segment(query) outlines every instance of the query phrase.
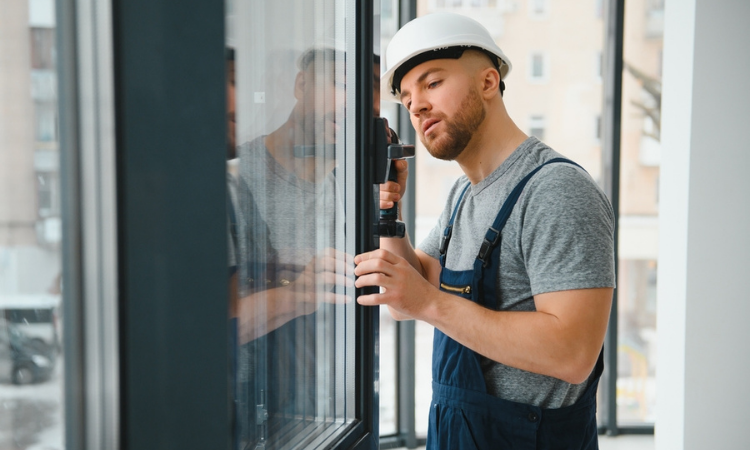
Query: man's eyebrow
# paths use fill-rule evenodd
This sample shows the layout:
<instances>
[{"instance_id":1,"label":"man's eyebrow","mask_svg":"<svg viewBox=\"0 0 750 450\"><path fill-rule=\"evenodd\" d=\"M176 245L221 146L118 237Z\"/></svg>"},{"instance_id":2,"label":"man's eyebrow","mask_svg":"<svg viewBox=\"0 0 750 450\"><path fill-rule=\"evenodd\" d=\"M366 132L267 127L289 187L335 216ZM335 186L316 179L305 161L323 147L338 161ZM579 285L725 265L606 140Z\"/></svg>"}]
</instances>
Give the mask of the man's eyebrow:
<instances>
[{"instance_id":1,"label":"man's eyebrow","mask_svg":"<svg viewBox=\"0 0 750 450\"><path fill-rule=\"evenodd\" d=\"M423 73L417 78L416 83L418 84L424 81L427 77L436 72L444 71L445 69L439 67L435 67L427 70ZM403 99L406 95L410 95L408 90L402 90L401 92L400 99Z\"/></svg>"}]
</instances>

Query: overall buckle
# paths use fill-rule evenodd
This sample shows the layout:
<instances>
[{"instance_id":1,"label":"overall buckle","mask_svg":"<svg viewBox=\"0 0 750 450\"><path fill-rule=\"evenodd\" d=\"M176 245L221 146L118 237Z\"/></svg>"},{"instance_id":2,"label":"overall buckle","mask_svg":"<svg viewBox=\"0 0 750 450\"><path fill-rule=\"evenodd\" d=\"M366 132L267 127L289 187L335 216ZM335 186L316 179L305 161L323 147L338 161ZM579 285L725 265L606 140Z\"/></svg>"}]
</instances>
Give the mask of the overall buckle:
<instances>
[{"instance_id":1,"label":"overall buckle","mask_svg":"<svg viewBox=\"0 0 750 450\"><path fill-rule=\"evenodd\" d=\"M489 227L479 251L478 259L482 261L484 267L486 267L488 263L488 259L487 258L491 250L496 246L500 239L500 231L493 228L494 227Z\"/></svg>"}]
</instances>

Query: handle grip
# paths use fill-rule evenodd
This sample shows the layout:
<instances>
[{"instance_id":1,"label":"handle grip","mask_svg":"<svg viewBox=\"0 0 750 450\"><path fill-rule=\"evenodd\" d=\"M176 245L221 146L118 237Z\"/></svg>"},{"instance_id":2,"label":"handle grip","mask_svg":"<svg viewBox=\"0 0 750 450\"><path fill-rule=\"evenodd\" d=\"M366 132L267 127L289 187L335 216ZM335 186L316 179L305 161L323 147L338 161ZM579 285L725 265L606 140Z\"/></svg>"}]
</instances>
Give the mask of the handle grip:
<instances>
[{"instance_id":1,"label":"handle grip","mask_svg":"<svg viewBox=\"0 0 750 450\"><path fill-rule=\"evenodd\" d=\"M388 181L397 181L397 171L394 161L413 157L415 153L415 145L407 145L399 143L398 137L394 130L388 128L383 119L377 118L375 127L376 139L376 182L381 183ZM380 209L380 218L378 228L379 237L405 237L405 224L398 220L398 203L394 202L393 207L386 209Z\"/></svg>"}]
</instances>

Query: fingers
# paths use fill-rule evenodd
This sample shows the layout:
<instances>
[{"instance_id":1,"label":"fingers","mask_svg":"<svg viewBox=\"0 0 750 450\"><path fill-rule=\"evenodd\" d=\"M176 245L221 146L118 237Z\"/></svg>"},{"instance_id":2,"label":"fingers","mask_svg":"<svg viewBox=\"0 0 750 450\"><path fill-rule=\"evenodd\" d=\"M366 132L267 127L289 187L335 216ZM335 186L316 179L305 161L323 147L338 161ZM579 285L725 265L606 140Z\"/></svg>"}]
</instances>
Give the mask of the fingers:
<instances>
[{"instance_id":1,"label":"fingers","mask_svg":"<svg viewBox=\"0 0 750 450\"><path fill-rule=\"evenodd\" d=\"M338 286L349 287L354 286L354 281L350 277L334 272L323 272L319 274L319 275L317 280L318 284L322 284L327 287Z\"/></svg>"},{"instance_id":2,"label":"fingers","mask_svg":"<svg viewBox=\"0 0 750 450\"><path fill-rule=\"evenodd\" d=\"M394 161L397 172L397 180L399 184L405 188L405 184L408 174L408 161L404 159L400 160L396 160Z\"/></svg>"},{"instance_id":3,"label":"fingers","mask_svg":"<svg viewBox=\"0 0 750 450\"><path fill-rule=\"evenodd\" d=\"M396 266L402 259L396 255L383 249L379 249L374 251L357 255L355 258L356 267L354 272L357 277L355 283L355 287L359 288L371 286L380 287L386 290L392 283L392 277L396 272ZM384 300L382 292L377 298L365 295L358 298L359 304L381 304L367 302L380 302Z\"/></svg>"},{"instance_id":4,"label":"fingers","mask_svg":"<svg viewBox=\"0 0 750 450\"><path fill-rule=\"evenodd\" d=\"M332 292L328 292L319 297L319 302L322 303L341 305L345 305L352 302L352 297L348 295L344 294L336 293Z\"/></svg>"},{"instance_id":5,"label":"fingers","mask_svg":"<svg viewBox=\"0 0 750 450\"><path fill-rule=\"evenodd\" d=\"M354 275L354 256L339 250L332 248L326 248L315 260L315 267L317 272L327 271L331 272L342 273L348 276Z\"/></svg>"},{"instance_id":6,"label":"fingers","mask_svg":"<svg viewBox=\"0 0 750 450\"><path fill-rule=\"evenodd\" d=\"M397 182L389 181L385 183L380 185L380 194L379 192L380 208L383 209L387 209L393 207L394 203L401 200L402 195L400 186Z\"/></svg>"},{"instance_id":7,"label":"fingers","mask_svg":"<svg viewBox=\"0 0 750 450\"><path fill-rule=\"evenodd\" d=\"M370 273L365 275L359 276L355 282L355 287L360 288L372 286L375 287L386 287L390 284L389 281L389 276L382 273Z\"/></svg>"},{"instance_id":8,"label":"fingers","mask_svg":"<svg viewBox=\"0 0 750 450\"><path fill-rule=\"evenodd\" d=\"M383 304L383 296L380 294L371 294L369 295L360 295L357 299L357 303L363 306L378 306Z\"/></svg>"},{"instance_id":9,"label":"fingers","mask_svg":"<svg viewBox=\"0 0 750 450\"><path fill-rule=\"evenodd\" d=\"M398 171L400 175L401 173L402 172L408 172L408 161L404 159L394 160L396 168Z\"/></svg>"},{"instance_id":10,"label":"fingers","mask_svg":"<svg viewBox=\"0 0 750 450\"><path fill-rule=\"evenodd\" d=\"M354 263L356 264L355 273L357 276L362 275L373 269L383 269L387 266L380 264L386 264L393 265L398 263L401 259L400 257L384 249L380 249L360 254L354 257ZM361 266L365 263L365 267Z\"/></svg>"}]
</instances>

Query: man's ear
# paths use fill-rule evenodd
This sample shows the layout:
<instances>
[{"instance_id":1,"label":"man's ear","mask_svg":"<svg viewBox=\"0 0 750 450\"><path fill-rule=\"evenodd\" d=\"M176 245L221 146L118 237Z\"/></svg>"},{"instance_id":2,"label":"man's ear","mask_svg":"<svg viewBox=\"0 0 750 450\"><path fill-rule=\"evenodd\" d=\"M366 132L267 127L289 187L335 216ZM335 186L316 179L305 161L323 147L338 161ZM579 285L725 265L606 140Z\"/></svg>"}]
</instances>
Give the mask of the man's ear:
<instances>
[{"instance_id":1,"label":"man's ear","mask_svg":"<svg viewBox=\"0 0 750 450\"><path fill-rule=\"evenodd\" d=\"M305 86L307 82L307 77L306 72L303 70L298 72L295 81L294 93L295 99L299 100L302 99L305 91Z\"/></svg>"},{"instance_id":2,"label":"man's ear","mask_svg":"<svg viewBox=\"0 0 750 450\"><path fill-rule=\"evenodd\" d=\"M495 95L499 94L499 86L501 81L499 72L494 68L488 67L480 72L481 82L481 88L482 96L488 99Z\"/></svg>"}]
</instances>

